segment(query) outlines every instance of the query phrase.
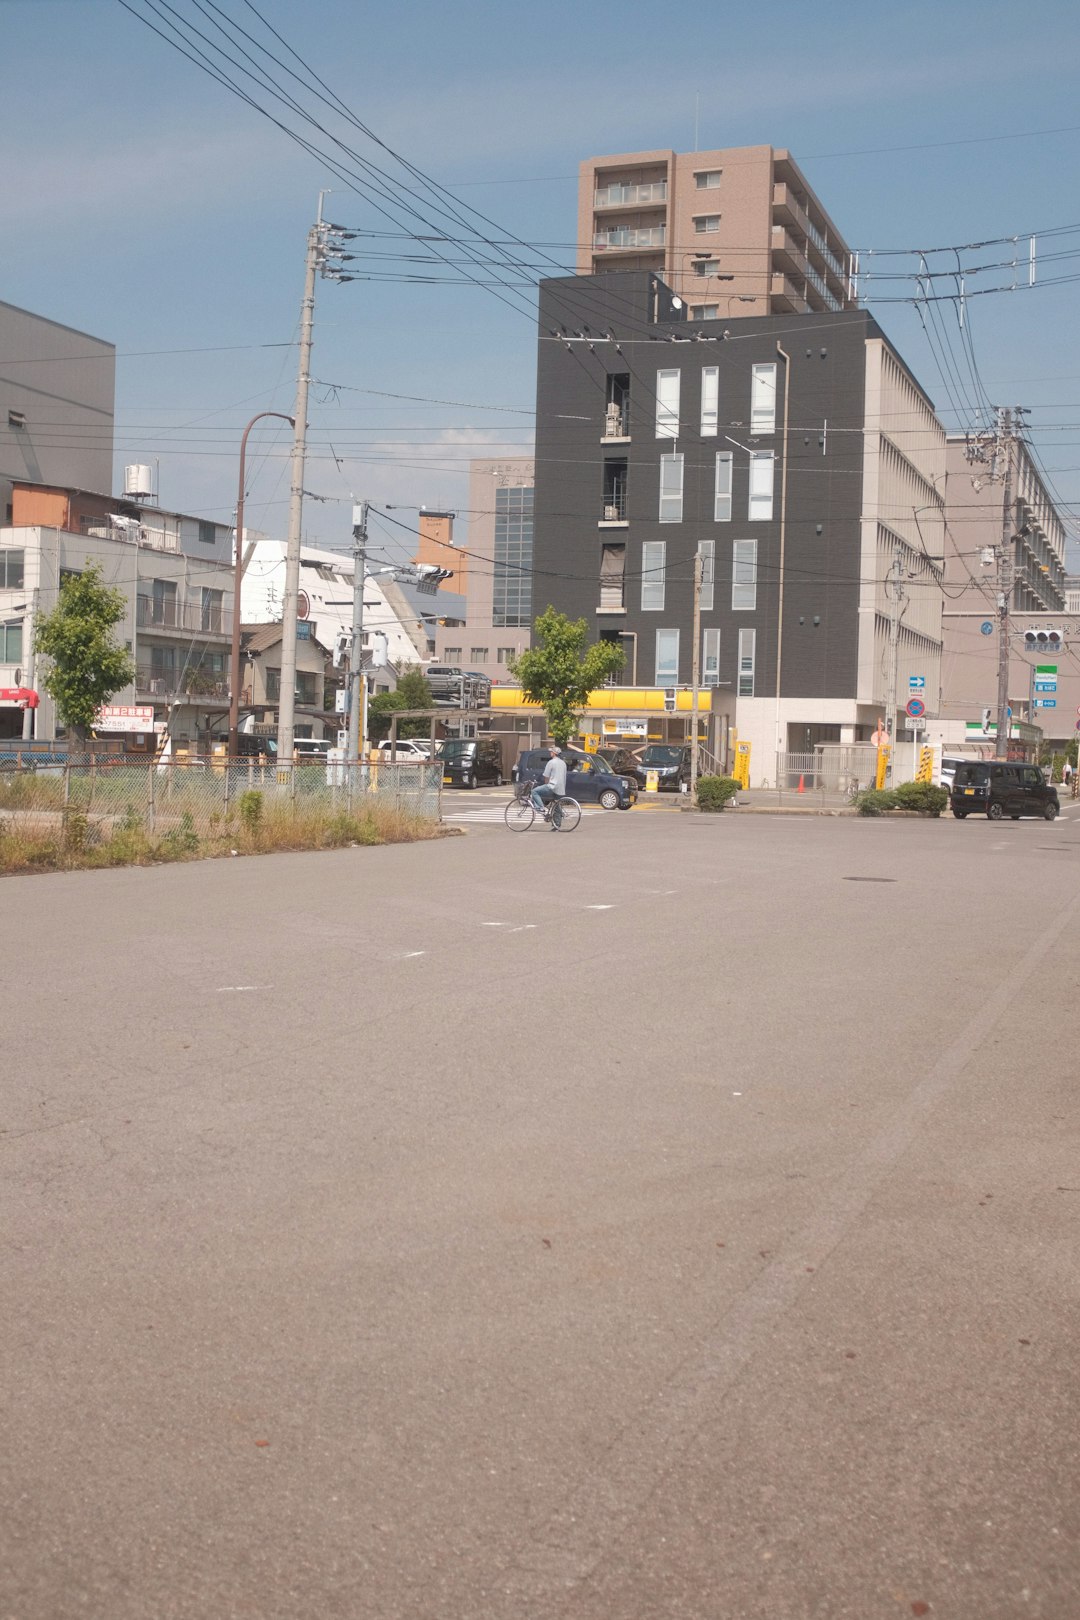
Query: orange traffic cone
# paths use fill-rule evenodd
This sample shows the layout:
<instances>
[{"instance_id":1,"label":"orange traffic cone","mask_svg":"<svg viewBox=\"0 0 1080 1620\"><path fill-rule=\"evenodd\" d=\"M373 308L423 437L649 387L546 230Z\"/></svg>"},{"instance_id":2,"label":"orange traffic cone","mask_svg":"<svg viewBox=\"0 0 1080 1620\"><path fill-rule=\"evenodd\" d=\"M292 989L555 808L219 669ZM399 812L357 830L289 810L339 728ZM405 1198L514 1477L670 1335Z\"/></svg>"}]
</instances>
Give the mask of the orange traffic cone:
<instances>
[{"instance_id":1,"label":"orange traffic cone","mask_svg":"<svg viewBox=\"0 0 1080 1620\"><path fill-rule=\"evenodd\" d=\"M801 794L805 792L804 781L804 776L800 775L797 792Z\"/></svg>"}]
</instances>

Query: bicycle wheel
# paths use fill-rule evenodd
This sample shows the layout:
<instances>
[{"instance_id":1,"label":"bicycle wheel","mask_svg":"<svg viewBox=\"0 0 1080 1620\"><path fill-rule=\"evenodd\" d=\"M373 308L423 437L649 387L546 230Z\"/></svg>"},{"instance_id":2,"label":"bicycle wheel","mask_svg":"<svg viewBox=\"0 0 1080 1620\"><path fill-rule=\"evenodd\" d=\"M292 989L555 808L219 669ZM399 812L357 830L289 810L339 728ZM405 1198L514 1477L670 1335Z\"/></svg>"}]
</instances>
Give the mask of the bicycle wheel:
<instances>
[{"instance_id":1,"label":"bicycle wheel","mask_svg":"<svg viewBox=\"0 0 1080 1620\"><path fill-rule=\"evenodd\" d=\"M564 831L570 831L577 827L581 817L580 805L570 797L562 797L557 802L556 810L558 817L558 827Z\"/></svg>"},{"instance_id":2,"label":"bicycle wheel","mask_svg":"<svg viewBox=\"0 0 1080 1620\"><path fill-rule=\"evenodd\" d=\"M518 832L530 829L534 823L536 812L528 796L520 798L516 797L507 804L504 813L504 819L509 829Z\"/></svg>"}]
</instances>

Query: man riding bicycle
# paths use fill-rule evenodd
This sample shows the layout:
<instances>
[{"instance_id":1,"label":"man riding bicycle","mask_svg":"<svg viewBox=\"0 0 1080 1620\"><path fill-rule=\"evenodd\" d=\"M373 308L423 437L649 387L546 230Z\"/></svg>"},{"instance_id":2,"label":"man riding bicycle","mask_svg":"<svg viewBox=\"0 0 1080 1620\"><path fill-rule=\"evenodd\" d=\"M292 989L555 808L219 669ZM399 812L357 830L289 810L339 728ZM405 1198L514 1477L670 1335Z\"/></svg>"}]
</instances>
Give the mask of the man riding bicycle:
<instances>
[{"instance_id":1,"label":"man riding bicycle","mask_svg":"<svg viewBox=\"0 0 1080 1620\"><path fill-rule=\"evenodd\" d=\"M534 808L543 815L546 803L564 797L566 790L567 768L566 762L561 758L561 751L558 745L552 744L549 749L550 757L544 768L542 782L535 784L531 792L531 801ZM551 825L553 831L559 830L558 811L557 807L553 812Z\"/></svg>"}]
</instances>

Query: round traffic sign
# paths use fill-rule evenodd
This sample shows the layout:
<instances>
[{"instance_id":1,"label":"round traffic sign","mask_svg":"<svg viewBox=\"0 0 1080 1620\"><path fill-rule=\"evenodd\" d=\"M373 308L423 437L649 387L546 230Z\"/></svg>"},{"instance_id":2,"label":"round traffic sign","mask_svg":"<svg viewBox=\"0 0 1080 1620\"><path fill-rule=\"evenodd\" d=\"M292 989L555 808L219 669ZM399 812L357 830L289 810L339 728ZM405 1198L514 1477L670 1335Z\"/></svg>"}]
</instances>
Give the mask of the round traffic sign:
<instances>
[{"instance_id":1,"label":"round traffic sign","mask_svg":"<svg viewBox=\"0 0 1080 1620\"><path fill-rule=\"evenodd\" d=\"M992 621L983 621L980 626L980 630L983 635L992 635L994 628Z\"/></svg>"},{"instance_id":2,"label":"round traffic sign","mask_svg":"<svg viewBox=\"0 0 1080 1620\"><path fill-rule=\"evenodd\" d=\"M925 713L926 705L923 699L916 697L912 697L908 702L906 706L906 712L909 717L916 718L922 717Z\"/></svg>"}]
</instances>

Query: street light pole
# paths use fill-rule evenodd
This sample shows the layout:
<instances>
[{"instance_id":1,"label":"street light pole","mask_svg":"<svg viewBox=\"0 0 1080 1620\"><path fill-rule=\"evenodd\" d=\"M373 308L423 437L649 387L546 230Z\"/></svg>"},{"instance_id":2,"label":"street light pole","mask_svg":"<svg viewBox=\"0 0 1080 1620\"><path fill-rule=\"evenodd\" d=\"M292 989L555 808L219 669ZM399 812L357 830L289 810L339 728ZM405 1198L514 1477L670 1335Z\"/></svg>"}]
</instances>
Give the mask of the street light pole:
<instances>
[{"instance_id":1,"label":"street light pole","mask_svg":"<svg viewBox=\"0 0 1080 1620\"><path fill-rule=\"evenodd\" d=\"M228 750L229 757L236 757L238 750L241 644L241 595L243 571L243 550L246 452L248 435L256 423L265 417L273 417L295 426L293 418L277 412L263 411L252 418L243 431L240 450L238 494L236 508L236 540L234 574L234 594L230 666L230 690Z\"/></svg>"},{"instance_id":2,"label":"street light pole","mask_svg":"<svg viewBox=\"0 0 1080 1620\"><path fill-rule=\"evenodd\" d=\"M700 543L694 557L693 633L692 656L692 727L689 796L691 805L696 806L699 758L700 645L701 641L701 601L703 577L703 562Z\"/></svg>"},{"instance_id":3,"label":"street light pole","mask_svg":"<svg viewBox=\"0 0 1080 1620\"><path fill-rule=\"evenodd\" d=\"M362 642L363 632L368 501L364 500L353 507L354 563L354 583L349 681L348 739L346 753L346 764L351 767L359 762L366 743L366 715L362 714L364 687Z\"/></svg>"}]
</instances>

